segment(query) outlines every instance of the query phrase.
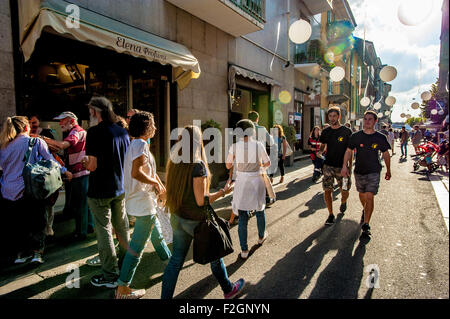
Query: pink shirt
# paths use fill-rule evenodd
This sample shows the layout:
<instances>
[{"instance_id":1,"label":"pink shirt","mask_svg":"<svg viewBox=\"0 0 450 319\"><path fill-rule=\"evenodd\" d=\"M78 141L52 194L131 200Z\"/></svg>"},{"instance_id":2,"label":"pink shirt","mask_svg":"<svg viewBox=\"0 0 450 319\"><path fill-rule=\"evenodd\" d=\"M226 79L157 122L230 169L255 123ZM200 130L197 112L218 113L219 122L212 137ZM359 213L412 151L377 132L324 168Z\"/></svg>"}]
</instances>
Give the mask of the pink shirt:
<instances>
[{"instance_id":1,"label":"pink shirt","mask_svg":"<svg viewBox=\"0 0 450 319\"><path fill-rule=\"evenodd\" d=\"M68 136L63 140L70 143L70 146L67 150L67 157L68 161L67 166L68 170L73 174L73 178L89 175L89 171L82 166L81 161L85 155L85 151L86 137L87 132L82 128L76 124L72 129Z\"/></svg>"}]
</instances>

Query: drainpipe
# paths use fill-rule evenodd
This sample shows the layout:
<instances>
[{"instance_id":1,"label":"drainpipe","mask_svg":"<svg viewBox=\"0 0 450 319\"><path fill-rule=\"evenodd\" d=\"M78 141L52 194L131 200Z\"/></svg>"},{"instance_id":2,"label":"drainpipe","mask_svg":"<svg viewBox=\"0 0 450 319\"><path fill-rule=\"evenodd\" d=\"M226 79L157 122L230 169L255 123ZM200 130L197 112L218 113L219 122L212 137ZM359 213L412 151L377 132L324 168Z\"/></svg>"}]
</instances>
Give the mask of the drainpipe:
<instances>
[{"instance_id":1,"label":"drainpipe","mask_svg":"<svg viewBox=\"0 0 450 319\"><path fill-rule=\"evenodd\" d=\"M290 24L289 26L290 18L290 0L287 0L287 11L286 15L287 19L287 56L288 64L290 61L290 43L289 34L289 30Z\"/></svg>"}]
</instances>

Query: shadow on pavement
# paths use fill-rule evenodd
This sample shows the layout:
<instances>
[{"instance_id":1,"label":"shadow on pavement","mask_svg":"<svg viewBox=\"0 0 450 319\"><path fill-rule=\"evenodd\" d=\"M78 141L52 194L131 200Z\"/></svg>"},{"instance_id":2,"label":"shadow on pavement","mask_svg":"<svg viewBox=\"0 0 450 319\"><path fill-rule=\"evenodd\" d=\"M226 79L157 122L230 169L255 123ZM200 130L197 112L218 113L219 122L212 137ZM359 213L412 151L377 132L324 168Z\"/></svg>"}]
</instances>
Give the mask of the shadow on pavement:
<instances>
[{"instance_id":1,"label":"shadow on pavement","mask_svg":"<svg viewBox=\"0 0 450 319\"><path fill-rule=\"evenodd\" d=\"M318 192L308 201L304 204L309 208L298 215L301 218L305 218L313 214L317 211L326 208L326 204L324 200L324 193L322 192ZM337 195L339 194L339 189L335 189L332 194L333 200L333 201L337 199Z\"/></svg>"},{"instance_id":2,"label":"shadow on pavement","mask_svg":"<svg viewBox=\"0 0 450 319\"><path fill-rule=\"evenodd\" d=\"M355 298L359 289L363 269L364 243L359 244L357 250L352 256L354 244L358 239L360 232L359 224L350 220L342 220L342 214L338 214L334 225L330 227L324 226L313 233L281 259L267 272L262 280L252 286L245 298L251 299L266 298L289 299L297 299L309 284L320 266L325 255L333 250L337 250L337 254L321 274L310 298Z\"/></svg>"}]
</instances>

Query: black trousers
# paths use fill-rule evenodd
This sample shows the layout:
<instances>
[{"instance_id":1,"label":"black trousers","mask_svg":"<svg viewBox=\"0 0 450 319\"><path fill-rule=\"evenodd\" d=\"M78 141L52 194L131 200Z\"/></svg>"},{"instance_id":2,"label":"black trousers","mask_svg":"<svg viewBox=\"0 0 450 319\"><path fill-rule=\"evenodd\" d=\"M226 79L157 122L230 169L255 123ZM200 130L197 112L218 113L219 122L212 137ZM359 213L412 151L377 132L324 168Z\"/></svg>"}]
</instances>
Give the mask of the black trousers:
<instances>
[{"instance_id":1,"label":"black trousers","mask_svg":"<svg viewBox=\"0 0 450 319\"><path fill-rule=\"evenodd\" d=\"M280 173L281 176L284 176L285 174L284 159L283 161L282 156L279 156L278 159L278 166ZM275 174L271 174L268 176L272 178L274 175Z\"/></svg>"}]
</instances>

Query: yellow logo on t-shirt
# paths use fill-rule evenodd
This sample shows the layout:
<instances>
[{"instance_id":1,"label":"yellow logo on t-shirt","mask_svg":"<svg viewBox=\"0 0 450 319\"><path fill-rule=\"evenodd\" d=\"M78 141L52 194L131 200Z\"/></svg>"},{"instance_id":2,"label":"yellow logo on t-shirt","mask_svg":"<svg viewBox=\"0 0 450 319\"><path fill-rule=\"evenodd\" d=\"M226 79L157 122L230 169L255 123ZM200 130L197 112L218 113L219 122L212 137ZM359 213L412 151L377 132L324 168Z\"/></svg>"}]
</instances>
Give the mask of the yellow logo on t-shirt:
<instances>
[{"instance_id":1,"label":"yellow logo on t-shirt","mask_svg":"<svg viewBox=\"0 0 450 319\"><path fill-rule=\"evenodd\" d=\"M344 137L343 139L343 137L339 137L338 140L339 142L343 142Z\"/></svg>"},{"instance_id":2,"label":"yellow logo on t-shirt","mask_svg":"<svg viewBox=\"0 0 450 319\"><path fill-rule=\"evenodd\" d=\"M378 144L374 143L373 145L372 143L372 148L375 149L377 148Z\"/></svg>"}]
</instances>

